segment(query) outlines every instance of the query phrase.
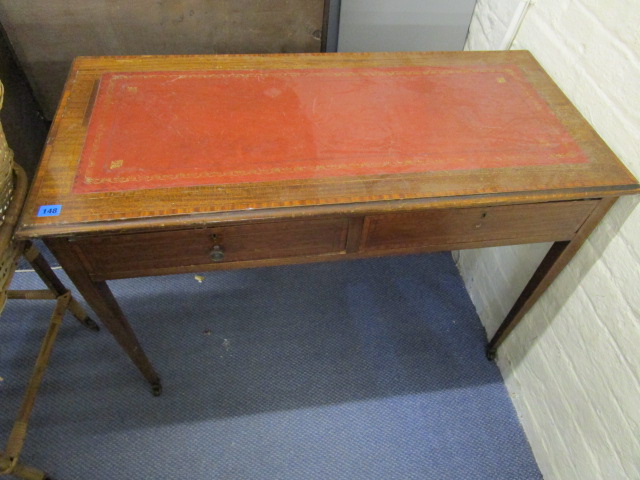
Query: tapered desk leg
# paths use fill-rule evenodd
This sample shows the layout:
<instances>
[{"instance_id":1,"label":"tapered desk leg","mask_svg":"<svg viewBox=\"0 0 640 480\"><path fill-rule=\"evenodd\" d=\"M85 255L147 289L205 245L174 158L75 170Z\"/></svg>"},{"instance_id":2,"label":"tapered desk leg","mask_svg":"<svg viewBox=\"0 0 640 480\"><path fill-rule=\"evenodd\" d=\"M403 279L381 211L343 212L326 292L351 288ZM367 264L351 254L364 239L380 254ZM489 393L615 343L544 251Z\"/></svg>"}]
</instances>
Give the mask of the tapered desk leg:
<instances>
[{"instance_id":1,"label":"tapered desk leg","mask_svg":"<svg viewBox=\"0 0 640 480\"><path fill-rule=\"evenodd\" d=\"M588 218L578 231L572 240L568 241L555 242L546 255L510 311L487 346L486 354L489 360L496 359L497 349L533 305L573 257L584 243L590 234L618 198L603 198Z\"/></svg>"},{"instance_id":2,"label":"tapered desk leg","mask_svg":"<svg viewBox=\"0 0 640 480\"><path fill-rule=\"evenodd\" d=\"M160 379L143 350L125 316L105 281L96 282L91 279L85 270L81 260L70 246L68 240L63 238L52 238L44 240L46 244L58 260L64 270L93 310L140 371L151 385L153 394L157 396L161 393L161 386Z\"/></svg>"}]
</instances>

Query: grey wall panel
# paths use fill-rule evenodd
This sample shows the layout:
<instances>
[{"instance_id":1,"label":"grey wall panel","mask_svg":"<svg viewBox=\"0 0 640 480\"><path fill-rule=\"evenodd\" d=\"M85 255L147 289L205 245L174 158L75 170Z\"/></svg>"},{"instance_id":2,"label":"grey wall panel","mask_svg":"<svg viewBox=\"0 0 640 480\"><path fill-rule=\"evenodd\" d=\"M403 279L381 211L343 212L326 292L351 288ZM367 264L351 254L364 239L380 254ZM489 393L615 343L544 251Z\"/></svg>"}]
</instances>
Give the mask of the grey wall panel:
<instances>
[{"instance_id":1,"label":"grey wall panel","mask_svg":"<svg viewBox=\"0 0 640 480\"><path fill-rule=\"evenodd\" d=\"M320 52L323 27L324 0L43 0L17 1L0 0L0 19L47 117L52 117L70 64L74 56L85 55L250 53Z\"/></svg>"},{"instance_id":2,"label":"grey wall panel","mask_svg":"<svg viewBox=\"0 0 640 480\"><path fill-rule=\"evenodd\" d=\"M324 51L329 52L338 52L339 25L340 19L341 0L329 0L326 4L325 18L326 26L325 24L326 34L326 43Z\"/></svg>"},{"instance_id":3,"label":"grey wall panel","mask_svg":"<svg viewBox=\"0 0 640 480\"><path fill-rule=\"evenodd\" d=\"M475 4L475 0L342 0L341 5L338 50L346 52L373 51L443 51L462 50Z\"/></svg>"}]
</instances>

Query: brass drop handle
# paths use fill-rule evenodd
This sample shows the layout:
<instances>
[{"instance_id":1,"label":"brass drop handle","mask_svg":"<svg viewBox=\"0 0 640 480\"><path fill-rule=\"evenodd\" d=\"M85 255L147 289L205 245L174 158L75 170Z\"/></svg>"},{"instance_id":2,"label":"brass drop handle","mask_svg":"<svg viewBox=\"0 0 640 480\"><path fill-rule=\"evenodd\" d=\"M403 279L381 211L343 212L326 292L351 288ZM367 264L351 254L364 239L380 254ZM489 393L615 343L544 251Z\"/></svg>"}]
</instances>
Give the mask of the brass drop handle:
<instances>
[{"instance_id":1,"label":"brass drop handle","mask_svg":"<svg viewBox=\"0 0 640 480\"><path fill-rule=\"evenodd\" d=\"M215 262L219 262L223 260L225 255L225 254L220 245L215 245L210 253L210 258Z\"/></svg>"}]
</instances>

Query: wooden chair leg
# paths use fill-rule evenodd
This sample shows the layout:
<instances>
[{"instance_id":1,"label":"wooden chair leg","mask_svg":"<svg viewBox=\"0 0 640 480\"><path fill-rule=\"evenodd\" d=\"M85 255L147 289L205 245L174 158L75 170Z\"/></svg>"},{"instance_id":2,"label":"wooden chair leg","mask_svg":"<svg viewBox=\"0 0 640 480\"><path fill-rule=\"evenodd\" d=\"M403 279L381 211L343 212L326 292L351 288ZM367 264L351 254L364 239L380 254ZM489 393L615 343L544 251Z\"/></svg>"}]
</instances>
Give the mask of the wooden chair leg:
<instances>
[{"instance_id":1,"label":"wooden chair leg","mask_svg":"<svg viewBox=\"0 0 640 480\"><path fill-rule=\"evenodd\" d=\"M56 293L56 297L65 294L68 290L54 272L38 248L32 242L26 241L23 255L49 289ZM80 323L91 330L98 331L99 327L95 321L89 317L82 306L72 296L67 309L80 321Z\"/></svg>"},{"instance_id":2,"label":"wooden chair leg","mask_svg":"<svg viewBox=\"0 0 640 480\"><path fill-rule=\"evenodd\" d=\"M6 467L0 473L15 475L19 457L25 440L29 420L35 401L38 389L42 381L64 313L69 307L71 296L69 291L58 297L54 311L51 317L49 327L42 342L31 377L16 420L8 439L5 453L0 458L0 464ZM31 473L44 474L38 470L22 466L17 470L30 475ZM21 478L47 478L44 476L34 476Z\"/></svg>"}]
</instances>

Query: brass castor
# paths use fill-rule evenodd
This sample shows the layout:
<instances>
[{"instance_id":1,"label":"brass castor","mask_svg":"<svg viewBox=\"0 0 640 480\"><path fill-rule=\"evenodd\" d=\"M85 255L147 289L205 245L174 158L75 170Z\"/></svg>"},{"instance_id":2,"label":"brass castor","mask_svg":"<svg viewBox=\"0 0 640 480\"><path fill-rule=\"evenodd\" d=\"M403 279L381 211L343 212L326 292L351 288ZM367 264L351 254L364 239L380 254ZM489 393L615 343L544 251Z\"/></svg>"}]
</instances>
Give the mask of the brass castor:
<instances>
[{"instance_id":1,"label":"brass castor","mask_svg":"<svg viewBox=\"0 0 640 480\"><path fill-rule=\"evenodd\" d=\"M161 395L162 391L162 386L160 380L156 380L158 381L152 383L151 385L152 391L153 396L157 397Z\"/></svg>"},{"instance_id":2,"label":"brass castor","mask_svg":"<svg viewBox=\"0 0 640 480\"><path fill-rule=\"evenodd\" d=\"M487 348L486 351L486 356L489 361L494 361L497 355L497 350L495 349Z\"/></svg>"},{"instance_id":3,"label":"brass castor","mask_svg":"<svg viewBox=\"0 0 640 480\"><path fill-rule=\"evenodd\" d=\"M100 327L99 326L92 318L88 317L82 321L83 325L89 329L93 331L100 331Z\"/></svg>"}]
</instances>

